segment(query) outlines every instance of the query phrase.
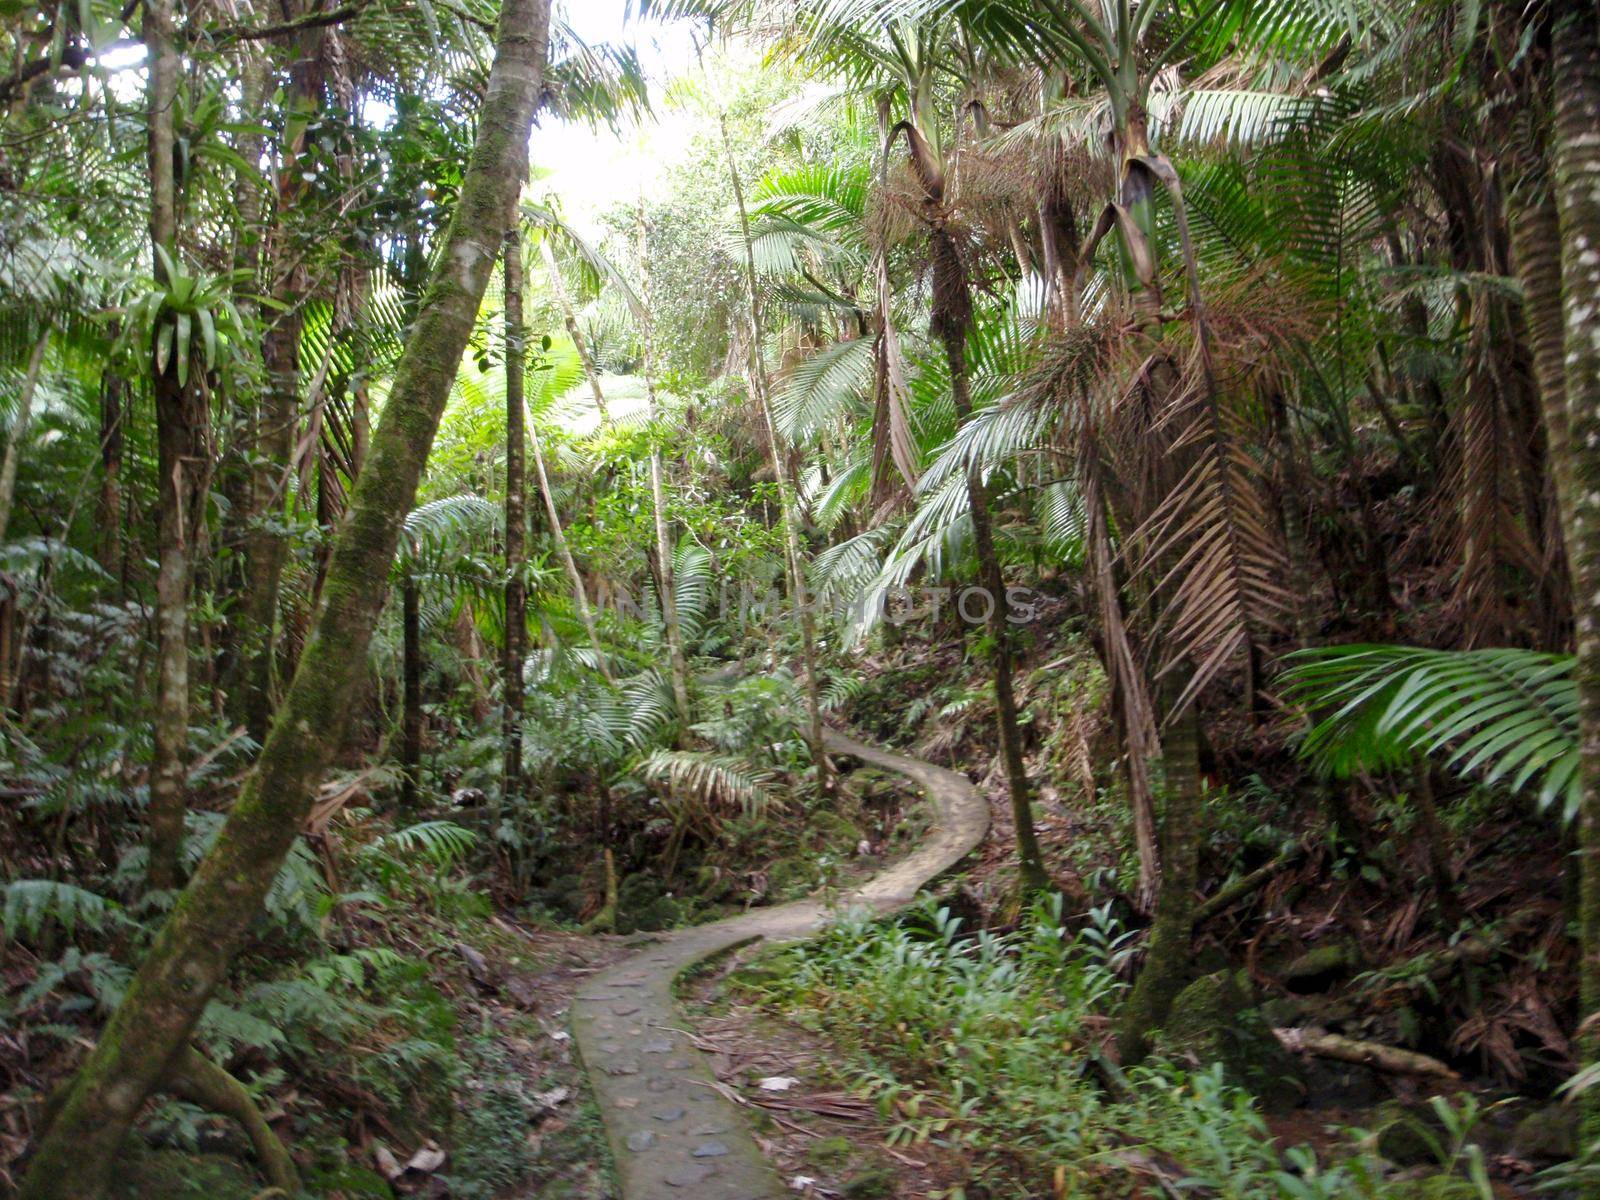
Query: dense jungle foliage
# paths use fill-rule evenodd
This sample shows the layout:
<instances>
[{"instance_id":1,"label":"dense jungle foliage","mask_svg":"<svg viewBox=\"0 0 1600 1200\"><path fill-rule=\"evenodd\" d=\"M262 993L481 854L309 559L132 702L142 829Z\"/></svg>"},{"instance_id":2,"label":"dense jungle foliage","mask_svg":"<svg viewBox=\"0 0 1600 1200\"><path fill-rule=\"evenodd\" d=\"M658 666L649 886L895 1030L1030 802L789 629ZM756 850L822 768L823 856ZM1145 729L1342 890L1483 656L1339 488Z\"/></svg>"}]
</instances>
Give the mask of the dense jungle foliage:
<instances>
[{"instance_id":1,"label":"dense jungle foliage","mask_svg":"<svg viewBox=\"0 0 1600 1200\"><path fill-rule=\"evenodd\" d=\"M641 1184L684 1108L635 1130L582 1021L614 988L678 988L671 1026L717 1112L672 1188L820 1197L1600 1197L1600 10L1583 0L163 0L0 2L0 1192L35 1200L123 1197L656 1197ZM918 867L961 827L988 831L953 871ZM762 946L779 917L827 910L810 940Z\"/></svg>"}]
</instances>

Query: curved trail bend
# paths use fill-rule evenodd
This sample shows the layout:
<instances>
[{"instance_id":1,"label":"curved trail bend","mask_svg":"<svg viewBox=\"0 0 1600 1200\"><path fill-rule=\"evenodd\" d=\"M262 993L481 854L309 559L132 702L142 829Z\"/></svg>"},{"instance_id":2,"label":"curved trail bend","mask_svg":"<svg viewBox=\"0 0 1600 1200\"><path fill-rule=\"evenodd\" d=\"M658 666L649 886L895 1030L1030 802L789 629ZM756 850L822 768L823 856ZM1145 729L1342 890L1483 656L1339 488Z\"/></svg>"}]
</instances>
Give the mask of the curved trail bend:
<instances>
[{"instance_id":1,"label":"curved trail bend","mask_svg":"<svg viewBox=\"0 0 1600 1200\"><path fill-rule=\"evenodd\" d=\"M916 850L831 906L811 898L672 933L596 976L574 998L570 1012L572 1030L604 1121L619 1175L623 1200L772 1200L792 1194L758 1149L741 1110L717 1092L709 1062L686 1038L672 997L673 981L687 967L732 946L758 938L773 942L801 940L816 933L836 909L865 905L884 913L907 905L925 883L957 863L981 842L990 823L987 804L965 777L928 763L874 748L827 729L826 748L909 777L933 799L937 814L933 827Z\"/></svg>"}]
</instances>

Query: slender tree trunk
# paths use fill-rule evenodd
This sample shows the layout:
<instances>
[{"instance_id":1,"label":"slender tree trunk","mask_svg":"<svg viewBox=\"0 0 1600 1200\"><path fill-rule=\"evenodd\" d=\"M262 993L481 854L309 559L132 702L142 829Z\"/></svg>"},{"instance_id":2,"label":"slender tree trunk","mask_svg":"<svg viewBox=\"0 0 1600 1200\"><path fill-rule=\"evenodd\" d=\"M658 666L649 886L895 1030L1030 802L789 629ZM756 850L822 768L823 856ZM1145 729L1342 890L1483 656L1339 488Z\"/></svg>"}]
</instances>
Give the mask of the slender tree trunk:
<instances>
[{"instance_id":1,"label":"slender tree trunk","mask_svg":"<svg viewBox=\"0 0 1600 1200\"><path fill-rule=\"evenodd\" d=\"M719 113L719 127L742 233L750 325L749 376L751 389L765 437L778 493L792 597L799 617L808 725L807 741L814 766L819 797L826 798L834 791L833 769L824 748L815 616L809 594L800 537L799 497L784 468L784 457L771 414L770 385L763 356L765 334L759 281L755 264L751 228L740 175L724 113Z\"/></svg>"},{"instance_id":2,"label":"slender tree trunk","mask_svg":"<svg viewBox=\"0 0 1600 1200\"><path fill-rule=\"evenodd\" d=\"M186 804L186 758L189 714L188 598L193 575L192 547L197 541L212 469L207 434L209 404L193 380L179 382L176 349L164 371L158 368L152 347L152 370L158 440L158 569L156 587L157 684L149 792L149 883L157 890L178 886ZM177 261L177 198L173 168L175 107L180 66L170 0L156 0L145 6L142 29L149 61L147 162L151 183L150 235L152 246ZM160 254L154 257L157 283L167 282Z\"/></svg>"},{"instance_id":3,"label":"slender tree trunk","mask_svg":"<svg viewBox=\"0 0 1600 1200\"><path fill-rule=\"evenodd\" d=\"M1118 1043L1125 1062L1136 1062L1147 1053L1150 1032L1161 1024L1189 973L1199 849L1204 832L1204 811L1199 764L1199 726L1195 700L1174 711L1184 689L1182 678L1172 678L1160 690L1162 715L1161 762L1165 807L1161 831L1162 867L1148 954L1123 1011ZM1121 229L1128 266L1126 281L1147 367L1143 370L1153 412L1165 412L1182 381L1169 352L1163 345L1163 301L1156 248L1152 239L1155 178L1151 168L1141 160L1149 154L1144 114L1131 110L1118 137L1124 154L1118 200L1131 219ZM1166 495L1182 481L1195 453L1166 446L1157 454L1154 483L1156 495ZM1167 578L1182 554L1174 547L1155 565L1154 579ZM1140 513L1129 528L1137 528L1148 514Z\"/></svg>"},{"instance_id":4,"label":"slender tree trunk","mask_svg":"<svg viewBox=\"0 0 1600 1200\"><path fill-rule=\"evenodd\" d=\"M573 589L575 606L597 660L598 668L608 681L613 677L598 632L583 576L571 551L554 498L536 423L529 422L529 436L537 480L552 538Z\"/></svg>"},{"instance_id":5,"label":"slender tree trunk","mask_svg":"<svg viewBox=\"0 0 1600 1200\"><path fill-rule=\"evenodd\" d=\"M693 718L688 683L688 672L677 609L673 549L666 518L662 459L654 427L658 417L655 381L653 317L648 252L648 227L642 195L637 212L637 238L642 301L644 310L640 330L643 343L643 370L646 386L647 416L651 426L650 476L657 559L657 573L671 684L679 717L678 747L687 748L688 727Z\"/></svg>"},{"instance_id":6,"label":"slender tree trunk","mask_svg":"<svg viewBox=\"0 0 1600 1200\"><path fill-rule=\"evenodd\" d=\"M261 395L258 388L247 386L227 394L226 450L219 454L219 488L226 500L220 541L233 555L219 579L221 607L230 614L221 627L220 673L224 687L214 697L224 699L230 717L244 717L243 663L248 661L243 643L248 622L245 618L250 599L246 589L248 564L245 552L253 521L259 518L252 510L256 466L249 461L256 450ZM263 188L256 183L255 166L260 162L266 143L266 130L261 124L270 89L276 87L269 58L262 49L247 42L240 49L240 110L251 124L239 134L235 147L241 159L250 169L235 172L236 194L232 264L241 279L250 281L235 302L246 323L257 315L258 308L248 296L258 290L261 259Z\"/></svg>"},{"instance_id":7,"label":"slender tree trunk","mask_svg":"<svg viewBox=\"0 0 1600 1200\"><path fill-rule=\"evenodd\" d=\"M505 0L474 149L424 306L410 335L364 471L337 539L322 610L266 744L214 844L159 933L30 1164L22 1200L101 1200L119 1149L138 1111L187 1040L234 954L245 942L252 923L311 806L321 774L342 740L352 698L363 677L370 637L385 598L377 582L387 578L401 532L505 231L511 196L523 177L527 141L541 88L548 32L549 0Z\"/></svg>"},{"instance_id":8,"label":"slender tree trunk","mask_svg":"<svg viewBox=\"0 0 1600 1200\"><path fill-rule=\"evenodd\" d=\"M539 240L539 248L553 291L563 315L564 324L576 350L602 423L608 425L610 420L600 380L600 374L583 334L548 237Z\"/></svg>"},{"instance_id":9,"label":"slender tree trunk","mask_svg":"<svg viewBox=\"0 0 1600 1200\"><path fill-rule=\"evenodd\" d=\"M996 702L996 723L1014 825L1019 867L1018 889L1023 895L1048 889L1051 881L1044 867L1034 825L1013 680L1013 655L1004 578L994 541L988 489L977 466L966 471L966 484L980 584L989 599L986 623ZM950 372L957 427L965 426L973 415L965 341L971 321L970 284L958 250L941 219L930 219L934 276L931 330L941 343Z\"/></svg>"},{"instance_id":10,"label":"slender tree trunk","mask_svg":"<svg viewBox=\"0 0 1600 1200\"><path fill-rule=\"evenodd\" d=\"M270 270L274 272L275 316L262 345L267 388L257 427L257 463L251 476L250 531L246 539L247 585L239 615L239 678L236 687L238 714L256 740L264 739L272 716L276 657L275 632L281 579L289 548L281 511L287 488L299 414L300 346L307 273L294 240L299 208L306 191L304 158L313 121L322 107L325 88L322 48L325 29L309 29L296 36L286 95L286 113L277 181L276 220L269 249Z\"/></svg>"},{"instance_id":11,"label":"slender tree trunk","mask_svg":"<svg viewBox=\"0 0 1600 1200\"><path fill-rule=\"evenodd\" d=\"M1585 1063L1600 1061L1600 1034L1591 1018L1600 1010L1600 314L1595 307L1600 293L1600 21L1592 0L1566 0L1555 6L1552 44L1554 92L1554 188L1559 221L1562 291L1565 322L1565 389L1570 466L1568 515L1580 694L1581 774L1584 786L1579 822L1580 894L1579 915L1581 1015L1588 1020L1580 1051ZM1585 1117L1586 1137L1600 1132L1600 1093L1590 1089Z\"/></svg>"},{"instance_id":12,"label":"slender tree trunk","mask_svg":"<svg viewBox=\"0 0 1600 1200\"><path fill-rule=\"evenodd\" d=\"M503 253L504 297L506 453L505 537L505 627L502 668L503 798L522 795L522 767L523 664L526 657L525 450L524 390L526 330L524 324L524 284L521 239L514 207L505 237Z\"/></svg>"},{"instance_id":13,"label":"slender tree trunk","mask_svg":"<svg viewBox=\"0 0 1600 1200\"><path fill-rule=\"evenodd\" d=\"M31 353L4 455L0 463L0 543L4 542L8 531L22 444L26 439L31 421L34 398L51 332L48 326L36 342Z\"/></svg>"}]
</instances>

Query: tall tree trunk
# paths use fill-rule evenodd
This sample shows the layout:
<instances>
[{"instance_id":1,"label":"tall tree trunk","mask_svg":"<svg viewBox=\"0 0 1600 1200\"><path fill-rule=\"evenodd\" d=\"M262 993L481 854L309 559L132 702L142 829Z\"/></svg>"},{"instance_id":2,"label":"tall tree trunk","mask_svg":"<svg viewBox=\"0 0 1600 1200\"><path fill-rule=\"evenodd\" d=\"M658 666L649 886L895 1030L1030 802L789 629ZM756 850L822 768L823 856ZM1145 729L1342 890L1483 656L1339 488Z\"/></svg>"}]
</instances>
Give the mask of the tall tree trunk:
<instances>
[{"instance_id":1,"label":"tall tree trunk","mask_svg":"<svg viewBox=\"0 0 1600 1200\"><path fill-rule=\"evenodd\" d=\"M1175 718L1169 721L1162 734L1162 767L1166 804L1161 828L1162 872L1147 956L1121 1014L1117 1045L1124 1063L1137 1063L1148 1053L1150 1033L1164 1022L1175 997L1187 981L1190 966L1200 843L1204 835L1204 814L1198 765L1199 731L1194 705L1190 704ZM1171 696L1181 689L1170 685L1166 690Z\"/></svg>"},{"instance_id":2,"label":"tall tree trunk","mask_svg":"<svg viewBox=\"0 0 1600 1200\"><path fill-rule=\"evenodd\" d=\"M505 367L506 463L504 533L506 580L504 592L505 613L502 669L503 797L507 800L522 793L522 744L523 666L526 657L525 450L524 388L525 378L524 273L518 219L514 205L503 245Z\"/></svg>"},{"instance_id":3,"label":"tall tree trunk","mask_svg":"<svg viewBox=\"0 0 1600 1200\"><path fill-rule=\"evenodd\" d=\"M33 403L51 333L48 325L36 342L31 353L3 458L0 462L0 543L4 542L8 531L22 444L27 436L32 416Z\"/></svg>"},{"instance_id":4,"label":"tall tree trunk","mask_svg":"<svg viewBox=\"0 0 1600 1200\"><path fill-rule=\"evenodd\" d=\"M539 248L554 295L562 312L564 324L577 352L602 424L609 424L609 416L600 380L600 373L584 337L548 236L540 238Z\"/></svg>"},{"instance_id":5,"label":"tall tree trunk","mask_svg":"<svg viewBox=\"0 0 1600 1200\"><path fill-rule=\"evenodd\" d=\"M248 661L245 653L246 611L251 599L246 590L248 564L245 553L255 514L252 510L256 466L251 462L256 448L261 395L257 387L247 386L227 394L226 434L219 438L219 489L226 500L220 542L233 555L218 579L220 608L230 615L222 624L219 669L223 684L220 694L231 718L244 716L243 662ZM250 123L239 135L234 146L246 168L235 172L236 190L232 264L241 279L250 281L235 302L246 323L256 316L258 308L249 297L258 290L261 259L263 189L254 173L266 146L266 128L261 124L270 88L276 88L270 60L262 49L247 42L240 49L240 111Z\"/></svg>"},{"instance_id":6,"label":"tall tree trunk","mask_svg":"<svg viewBox=\"0 0 1600 1200\"><path fill-rule=\"evenodd\" d=\"M246 539L247 585L239 616L239 676L236 686L238 714L256 740L264 739L272 717L279 588L290 544L281 519L299 415L300 349L307 275L295 237L299 207L306 191L304 156L308 148L311 126L322 107L325 88L322 48L325 29L307 29L294 38L277 181L276 216L268 251L273 283L275 317L262 343L266 388L257 426L256 462L250 487L250 530Z\"/></svg>"},{"instance_id":7,"label":"tall tree trunk","mask_svg":"<svg viewBox=\"0 0 1600 1200\"><path fill-rule=\"evenodd\" d=\"M1014 826L1019 872L1019 893L1024 895L1049 889L1050 883L1035 832L1013 680L1013 657L1005 583L994 542L988 489L978 467L970 466L965 479L980 583L989 600L986 622L996 703L996 723ZM934 275L931 330L942 346L951 378L952 395L958 429L970 422L972 411L966 342L972 311L969 279L958 250L941 217L929 217Z\"/></svg>"},{"instance_id":8,"label":"tall tree trunk","mask_svg":"<svg viewBox=\"0 0 1600 1200\"><path fill-rule=\"evenodd\" d=\"M1570 495L1568 509L1580 697L1582 804L1579 816L1580 899L1579 908L1581 1014L1588 1020L1580 1052L1585 1063L1600 1061L1600 1034L1591 1018L1600 1010L1600 315L1595 306L1600 293L1600 21L1592 0L1566 0L1555 7L1552 40L1554 96L1554 181L1560 231L1565 360L1564 386L1569 427ZM1600 1135L1600 1100L1588 1100L1585 1135Z\"/></svg>"},{"instance_id":9,"label":"tall tree trunk","mask_svg":"<svg viewBox=\"0 0 1600 1200\"><path fill-rule=\"evenodd\" d=\"M1566 538L1571 528L1572 477L1571 450L1565 381L1560 219L1554 195L1542 170L1522 180L1513 191L1510 219L1516 272L1523 289L1523 309L1543 417L1548 462L1555 481L1555 498L1562 538Z\"/></svg>"},{"instance_id":10,"label":"tall tree trunk","mask_svg":"<svg viewBox=\"0 0 1600 1200\"><path fill-rule=\"evenodd\" d=\"M740 222L749 308L750 336L748 372L752 394L765 437L778 494L792 597L799 619L808 725L807 742L815 771L818 795L825 799L834 791L833 769L824 748L815 616L809 594L800 538L799 498L784 467L784 458L771 413L770 386L763 355L765 331L759 282L755 262L750 222L738 166L724 113L719 113L720 133Z\"/></svg>"},{"instance_id":11,"label":"tall tree trunk","mask_svg":"<svg viewBox=\"0 0 1600 1200\"><path fill-rule=\"evenodd\" d=\"M662 458L655 429L658 413L655 380L653 316L649 265L648 227L642 195L637 208L637 240L643 311L640 331L643 344L643 371L646 386L647 416L651 426L650 476L657 561L657 573L671 684L679 720L678 747L687 748L687 730L693 718L688 683L688 672L677 609L673 549L666 516Z\"/></svg>"},{"instance_id":12,"label":"tall tree trunk","mask_svg":"<svg viewBox=\"0 0 1600 1200\"><path fill-rule=\"evenodd\" d=\"M1136 1062L1147 1052L1149 1033L1160 1025L1189 973L1199 847L1205 829L1199 765L1199 723L1194 699L1175 712L1185 687L1181 677L1172 677L1161 689L1161 767L1166 805L1161 830L1162 860L1155 915L1147 957L1124 1008L1117 1040L1125 1062ZM1130 108L1117 135L1123 162L1118 199L1129 220L1117 223L1127 263L1125 279L1146 365L1143 371L1151 412L1165 413L1182 383L1164 339L1163 300L1157 251L1153 238L1155 175L1145 160L1149 150L1144 113ZM1185 476L1196 452L1167 444L1154 454L1154 494L1169 495ZM1154 565L1153 580L1167 578L1182 558L1180 547L1173 547ZM1138 513L1128 527L1137 530L1149 513ZM1138 580L1137 586L1154 588L1152 580ZM1153 428L1146 436L1160 436Z\"/></svg>"},{"instance_id":13,"label":"tall tree trunk","mask_svg":"<svg viewBox=\"0 0 1600 1200\"><path fill-rule=\"evenodd\" d=\"M527 141L541 88L548 33L549 0L505 0L474 150L424 305L409 337L364 471L337 539L322 608L285 700L254 768L216 841L153 943L35 1155L21 1193L23 1200L101 1200L117 1153L138 1111L189 1037L249 928L310 809L321 774L342 741L352 696L363 678L370 637L385 598L376 581L387 579L402 528L505 231L512 196L525 174Z\"/></svg>"},{"instance_id":14,"label":"tall tree trunk","mask_svg":"<svg viewBox=\"0 0 1600 1200\"><path fill-rule=\"evenodd\" d=\"M186 757L189 714L188 598L193 575L192 549L204 518L211 468L207 429L210 405L193 378L179 382L176 346L164 371L159 369L152 346L152 369L158 440L158 564L155 611L158 672L149 792L149 883L157 890L178 886L186 800ZM177 199L173 165L175 104L180 66L170 0L156 0L144 7L142 31L149 59L147 163L151 182L150 236L158 285L168 282L162 256L177 262Z\"/></svg>"}]
</instances>

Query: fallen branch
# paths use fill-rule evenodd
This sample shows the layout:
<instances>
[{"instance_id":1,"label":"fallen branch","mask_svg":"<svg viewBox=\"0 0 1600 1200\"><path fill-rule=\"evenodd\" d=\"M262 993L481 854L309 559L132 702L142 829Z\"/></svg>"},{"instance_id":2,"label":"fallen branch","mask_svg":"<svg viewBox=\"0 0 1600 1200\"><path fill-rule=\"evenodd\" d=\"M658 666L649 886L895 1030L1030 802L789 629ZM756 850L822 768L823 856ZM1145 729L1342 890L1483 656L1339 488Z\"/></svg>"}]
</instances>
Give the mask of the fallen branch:
<instances>
[{"instance_id":1,"label":"fallen branch","mask_svg":"<svg viewBox=\"0 0 1600 1200\"><path fill-rule=\"evenodd\" d=\"M1194 923L1197 927L1229 907L1252 894L1285 870L1294 865L1304 856L1304 848L1297 845L1282 855L1259 868L1225 885L1199 905L1195 912Z\"/></svg>"},{"instance_id":2,"label":"fallen branch","mask_svg":"<svg viewBox=\"0 0 1600 1200\"><path fill-rule=\"evenodd\" d=\"M1276 1028L1274 1033L1286 1048L1295 1052L1368 1067L1390 1074L1422 1076L1457 1082L1461 1077L1443 1062L1426 1055L1373 1042L1352 1039L1314 1027L1299 1028Z\"/></svg>"}]
</instances>

